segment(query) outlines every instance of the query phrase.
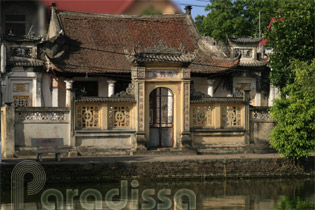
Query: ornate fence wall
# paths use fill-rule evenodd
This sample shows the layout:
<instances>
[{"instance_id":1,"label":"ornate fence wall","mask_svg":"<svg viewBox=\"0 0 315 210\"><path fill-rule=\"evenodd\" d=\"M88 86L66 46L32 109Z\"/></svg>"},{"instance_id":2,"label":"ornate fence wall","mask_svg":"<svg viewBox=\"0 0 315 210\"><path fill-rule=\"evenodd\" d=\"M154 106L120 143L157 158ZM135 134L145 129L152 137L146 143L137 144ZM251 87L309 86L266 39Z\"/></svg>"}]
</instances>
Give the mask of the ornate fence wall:
<instances>
[{"instance_id":1,"label":"ornate fence wall","mask_svg":"<svg viewBox=\"0 0 315 210\"><path fill-rule=\"evenodd\" d=\"M229 150L233 150L233 148L243 147L246 143L246 137L248 130L248 116L245 111L248 111L248 104L244 97L222 98L209 97L205 99L205 97L199 100L191 100L191 122L192 146L202 152L212 152L216 150L221 150L225 147L229 147Z\"/></svg>"},{"instance_id":2,"label":"ornate fence wall","mask_svg":"<svg viewBox=\"0 0 315 210\"><path fill-rule=\"evenodd\" d=\"M135 103L134 99L130 97L122 98L117 98L113 97L107 98L90 98L86 97L76 101L75 106L74 118L75 126L75 137L74 144L76 147L78 152L83 155L108 154L127 154L131 153L136 149L135 126Z\"/></svg>"},{"instance_id":3,"label":"ornate fence wall","mask_svg":"<svg viewBox=\"0 0 315 210\"><path fill-rule=\"evenodd\" d=\"M271 133L275 125L275 121L271 118L270 113L269 107L251 107L250 110L250 123L251 139L251 143L260 144L267 144L270 140L269 136Z\"/></svg>"},{"instance_id":4,"label":"ornate fence wall","mask_svg":"<svg viewBox=\"0 0 315 210\"><path fill-rule=\"evenodd\" d=\"M70 135L70 111L68 108L48 107L21 107L15 109L15 147L31 147L31 138L63 138L63 142L65 146L71 146Z\"/></svg>"},{"instance_id":5,"label":"ornate fence wall","mask_svg":"<svg viewBox=\"0 0 315 210\"><path fill-rule=\"evenodd\" d=\"M234 104L224 103L220 104L212 103L198 103L194 104L191 104L191 129L198 128L223 128L221 129L228 128L243 128L245 123L244 116L244 104L238 104L240 103Z\"/></svg>"},{"instance_id":6,"label":"ornate fence wall","mask_svg":"<svg viewBox=\"0 0 315 210\"><path fill-rule=\"evenodd\" d=\"M134 116L133 111L133 104L129 103L97 103L77 102L75 110L75 124L76 129L98 129L102 130L115 129L134 129L134 121L132 120Z\"/></svg>"}]
</instances>

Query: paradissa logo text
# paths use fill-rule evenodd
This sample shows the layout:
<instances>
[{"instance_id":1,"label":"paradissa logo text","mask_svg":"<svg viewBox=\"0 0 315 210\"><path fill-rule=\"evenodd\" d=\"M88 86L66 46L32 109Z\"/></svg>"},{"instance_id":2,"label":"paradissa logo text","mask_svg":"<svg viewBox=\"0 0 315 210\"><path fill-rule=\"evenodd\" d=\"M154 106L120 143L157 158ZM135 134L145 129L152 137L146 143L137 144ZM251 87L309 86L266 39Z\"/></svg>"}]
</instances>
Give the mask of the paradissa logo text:
<instances>
[{"instance_id":1,"label":"paradissa logo text","mask_svg":"<svg viewBox=\"0 0 315 210\"><path fill-rule=\"evenodd\" d=\"M196 195L192 190L186 189L178 189L171 198L172 192L170 189L161 189L157 191L154 189L150 189L138 190L139 182L136 180L132 180L129 185L127 180L122 180L120 183L120 187L108 190L106 194L102 194L99 190L90 188L86 189L81 192L77 189L67 189L64 195L60 190L52 188L45 190L40 197L40 201L44 209L75 209L74 204L74 198L78 199L82 209L111 209L115 210L126 209L130 209L134 210L141 209L169 209L174 206L177 209L196 209ZM33 180L27 184L27 195L34 195L40 192L44 187L46 180L46 175L42 166L38 162L26 160L21 162L14 167L11 176L11 197L14 209L24 209L24 174L29 173L33 176Z\"/></svg>"}]
</instances>

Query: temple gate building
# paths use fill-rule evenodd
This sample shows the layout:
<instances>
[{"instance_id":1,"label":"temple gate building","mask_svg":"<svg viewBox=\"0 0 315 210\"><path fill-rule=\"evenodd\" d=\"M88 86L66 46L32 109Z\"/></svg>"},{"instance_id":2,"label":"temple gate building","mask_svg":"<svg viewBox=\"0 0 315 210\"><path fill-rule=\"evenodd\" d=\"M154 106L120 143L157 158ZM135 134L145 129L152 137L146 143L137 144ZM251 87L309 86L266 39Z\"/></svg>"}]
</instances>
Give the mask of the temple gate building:
<instances>
[{"instance_id":1,"label":"temple gate building","mask_svg":"<svg viewBox=\"0 0 315 210\"><path fill-rule=\"evenodd\" d=\"M263 146L268 145L268 135L275 124L269 117L268 106L271 100L269 92L269 69L258 48L261 39L253 38L230 38L228 46L209 37L200 35L189 13L185 14L136 16L132 15L107 15L60 11L52 7L49 29L45 35L29 36L31 45L27 45L25 40L19 40L17 35L7 35L2 45L2 63L6 63L3 73L2 100L6 105L2 107L1 130L4 157L33 153L32 138L61 138L60 144L69 150L69 155L95 155L140 153L147 150L162 151L209 153L230 153L259 150Z\"/></svg>"}]
</instances>

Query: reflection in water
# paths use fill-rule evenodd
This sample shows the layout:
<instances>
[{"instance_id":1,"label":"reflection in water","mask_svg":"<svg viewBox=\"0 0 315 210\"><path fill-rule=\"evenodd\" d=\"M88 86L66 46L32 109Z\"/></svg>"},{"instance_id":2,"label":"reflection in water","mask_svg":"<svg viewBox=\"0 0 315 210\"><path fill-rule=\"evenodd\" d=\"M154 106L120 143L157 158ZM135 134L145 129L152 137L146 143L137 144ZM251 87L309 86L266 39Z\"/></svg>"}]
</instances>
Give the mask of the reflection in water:
<instances>
[{"instance_id":1,"label":"reflection in water","mask_svg":"<svg viewBox=\"0 0 315 210\"><path fill-rule=\"evenodd\" d=\"M191 181L162 182L130 181L123 182L109 183L95 183L91 184L73 183L69 183L61 185L46 184L44 189L39 194L31 196L25 195L25 209L43 209L45 203L41 202L41 196L48 190L53 188L58 191L63 198L62 202L56 202L55 196L48 196L48 204L54 206L62 205L64 209L104 209L169 209L173 210L178 209L182 205L194 204L194 193L196 196L196 209L200 210L205 209L229 209L227 210L240 209L267 210L271 209L278 210L283 209L288 210L292 209L307 210L315 209L315 192L314 187L315 181L312 179L245 179L241 180L234 180L214 180L205 182ZM11 209L10 186L5 186L1 185L1 209ZM127 194L126 200L120 198L124 197L124 190ZM95 202L95 198L98 198L98 202Z\"/></svg>"}]
</instances>

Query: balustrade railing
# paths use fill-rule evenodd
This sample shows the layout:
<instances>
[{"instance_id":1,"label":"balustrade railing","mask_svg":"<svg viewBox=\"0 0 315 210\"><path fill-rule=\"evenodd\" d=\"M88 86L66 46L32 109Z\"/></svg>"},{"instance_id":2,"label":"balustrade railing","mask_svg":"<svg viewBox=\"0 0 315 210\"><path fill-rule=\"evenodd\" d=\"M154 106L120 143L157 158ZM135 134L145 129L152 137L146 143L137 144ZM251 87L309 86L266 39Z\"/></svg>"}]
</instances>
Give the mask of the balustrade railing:
<instances>
[{"instance_id":1,"label":"balustrade railing","mask_svg":"<svg viewBox=\"0 0 315 210\"><path fill-rule=\"evenodd\" d=\"M18 122L44 122L42 123L49 122L65 122L69 120L68 113L69 113L69 109L65 108L60 108L34 107L17 107L15 111L15 121Z\"/></svg>"},{"instance_id":2,"label":"balustrade railing","mask_svg":"<svg viewBox=\"0 0 315 210\"><path fill-rule=\"evenodd\" d=\"M81 103L76 105L76 127L81 128L100 128L100 108L101 110L100 104L95 104L87 103L81 104Z\"/></svg>"},{"instance_id":3,"label":"balustrade railing","mask_svg":"<svg viewBox=\"0 0 315 210\"><path fill-rule=\"evenodd\" d=\"M98 103L78 102L75 107L76 111L75 110L75 115L76 129L101 129L105 130L110 129L131 129L133 124L131 120L133 104L129 103Z\"/></svg>"},{"instance_id":4,"label":"balustrade railing","mask_svg":"<svg viewBox=\"0 0 315 210\"><path fill-rule=\"evenodd\" d=\"M251 120L256 121L273 121L269 107L252 107L251 109L250 107L251 116Z\"/></svg>"},{"instance_id":5,"label":"balustrade railing","mask_svg":"<svg viewBox=\"0 0 315 210\"><path fill-rule=\"evenodd\" d=\"M199 104L195 105L192 105L191 107L192 117L191 115L192 121L192 127L211 127L213 126L212 119L212 111L213 109L211 105L207 104Z\"/></svg>"},{"instance_id":6,"label":"balustrade railing","mask_svg":"<svg viewBox=\"0 0 315 210\"><path fill-rule=\"evenodd\" d=\"M222 110L221 116L222 122L222 126L227 128L230 127L240 127L242 119L241 110L242 107L238 105L222 105L221 111Z\"/></svg>"},{"instance_id":7,"label":"balustrade railing","mask_svg":"<svg viewBox=\"0 0 315 210\"><path fill-rule=\"evenodd\" d=\"M216 129L220 128L223 129L228 128L226 129L233 128L245 128L245 105L240 99L226 98L215 98L213 99L209 99L208 101L204 100L200 100L192 101L191 106L191 128L212 128Z\"/></svg>"},{"instance_id":8,"label":"balustrade railing","mask_svg":"<svg viewBox=\"0 0 315 210\"><path fill-rule=\"evenodd\" d=\"M130 128L131 123L130 122L130 113L131 107L127 105L116 105L114 106L110 106L109 111L109 127L112 128Z\"/></svg>"}]
</instances>

